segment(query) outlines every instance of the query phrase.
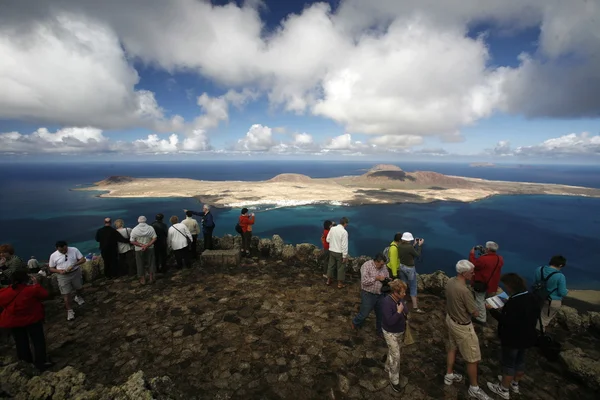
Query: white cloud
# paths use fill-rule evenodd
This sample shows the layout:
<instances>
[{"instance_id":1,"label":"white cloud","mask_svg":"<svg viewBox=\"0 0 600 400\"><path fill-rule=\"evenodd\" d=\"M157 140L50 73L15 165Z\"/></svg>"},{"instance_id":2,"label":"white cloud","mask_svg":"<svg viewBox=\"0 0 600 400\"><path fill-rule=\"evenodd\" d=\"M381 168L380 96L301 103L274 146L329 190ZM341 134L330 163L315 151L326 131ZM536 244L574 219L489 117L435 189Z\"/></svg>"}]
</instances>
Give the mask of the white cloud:
<instances>
[{"instance_id":1,"label":"white cloud","mask_svg":"<svg viewBox=\"0 0 600 400\"><path fill-rule=\"evenodd\" d=\"M490 152L490 154L503 156L512 155L513 153L510 142L508 141L499 141L495 146Z\"/></svg>"},{"instance_id":2,"label":"white cloud","mask_svg":"<svg viewBox=\"0 0 600 400\"><path fill-rule=\"evenodd\" d=\"M313 138L310 134L304 133L296 133L298 134L294 134L294 136L293 145L301 147L305 146L309 146L313 144Z\"/></svg>"},{"instance_id":3,"label":"white cloud","mask_svg":"<svg viewBox=\"0 0 600 400\"><path fill-rule=\"evenodd\" d=\"M0 134L0 152L21 153L80 153L84 152L88 153L113 151L114 149L109 140L102 134L102 130L88 127L82 128L65 128L52 133L45 128L41 128L30 134L25 135L17 132L4 133Z\"/></svg>"},{"instance_id":4,"label":"white cloud","mask_svg":"<svg viewBox=\"0 0 600 400\"><path fill-rule=\"evenodd\" d=\"M519 147L515 150L515 154L521 156L569 156L573 157L586 156L600 156L600 135L592 135L586 131L580 134L573 133L556 138L549 139L537 145L531 146L523 146Z\"/></svg>"},{"instance_id":5,"label":"white cloud","mask_svg":"<svg viewBox=\"0 0 600 400\"><path fill-rule=\"evenodd\" d=\"M270 127L257 124L255 124L250 127L244 138L238 140L235 149L239 151L267 151L276 145L272 138L272 131Z\"/></svg>"},{"instance_id":6,"label":"white cloud","mask_svg":"<svg viewBox=\"0 0 600 400\"><path fill-rule=\"evenodd\" d=\"M420 144L423 142L423 138L421 136L411 135L402 135L398 136L390 135L381 136L375 137L369 140L369 143L373 144L377 146L385 149L390 148L409 148Z\"/></svg>"},{"instance_id":7,"label":"white cloud","mask_svg":"<svg viewBox=\"0 0 600 400\"><path fill-rule=\"evenodd\" d=\"M350 134L342 134L331 139L328 144L324 145L324 149L331 150L351 150L355 148L356 143L353 143L352 138Z\"/></svg>"}]
</instances>

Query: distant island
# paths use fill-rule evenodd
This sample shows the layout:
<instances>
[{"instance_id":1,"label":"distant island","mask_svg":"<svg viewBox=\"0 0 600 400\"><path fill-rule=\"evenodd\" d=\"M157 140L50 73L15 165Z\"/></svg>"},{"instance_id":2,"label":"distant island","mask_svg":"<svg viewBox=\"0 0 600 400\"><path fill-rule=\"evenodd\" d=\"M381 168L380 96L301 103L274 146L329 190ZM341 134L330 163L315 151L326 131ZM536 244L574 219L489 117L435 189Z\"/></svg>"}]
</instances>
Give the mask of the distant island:
<instances>
[{"instance_id":1,"label":"distant island","mask_svg":"<svg viewBox=\"0 0 600 400\"><path fill-rule=\"evenodd\" d=\"M263 205L294 206L313 204L354 205L375 204L426 203L441 201L471 202L497 195L560 195L594 197L600 197L600 189L555 184L496 181L446 175L428 171L405 172L397 166L380 164L375 166L362 175L315 179L302 174L281 174L265 181L210 181L176 178L138 178L123 176L112 176L90 187L73 190L106 191L98 197L128 198L153 197L196 197L200 202L223 208Z\"/></svg>"},{"instance_id":2,"label":"distant island","mask_svg":"<svg viewBox=\"0 0 600 400\"><path fill-rule=\"evenodd\" d=\"M469 164L470 167L495 167L497 166L493 163L485 162L477 162Z\"/></svg>"}]
</instances>

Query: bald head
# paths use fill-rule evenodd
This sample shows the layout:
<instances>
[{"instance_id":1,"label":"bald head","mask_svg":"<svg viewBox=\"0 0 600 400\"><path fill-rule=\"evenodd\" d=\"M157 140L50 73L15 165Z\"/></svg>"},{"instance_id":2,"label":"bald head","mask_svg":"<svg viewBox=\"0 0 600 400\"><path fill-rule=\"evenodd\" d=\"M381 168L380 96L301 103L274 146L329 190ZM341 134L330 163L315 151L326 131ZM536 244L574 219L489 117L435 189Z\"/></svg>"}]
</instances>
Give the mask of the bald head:
<instances>
[{"instance_id":1,"label":"bald head","mask_svg":"<svg viewBox=\"0 0 600 400\"><path fill-rule=\"evenodd\" d=\"M112 222L110 217L106 217L104 220L104 225L109 226L111 225L111 221Z\"/></svg>"}]
</instances>

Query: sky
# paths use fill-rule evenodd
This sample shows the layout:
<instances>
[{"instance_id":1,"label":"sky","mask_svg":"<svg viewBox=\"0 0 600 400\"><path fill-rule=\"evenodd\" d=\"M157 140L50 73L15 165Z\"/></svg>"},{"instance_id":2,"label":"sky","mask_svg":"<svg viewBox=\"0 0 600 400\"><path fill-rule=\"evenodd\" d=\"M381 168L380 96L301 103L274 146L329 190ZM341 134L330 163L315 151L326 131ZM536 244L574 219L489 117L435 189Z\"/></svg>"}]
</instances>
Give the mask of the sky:
<instances>
[{"instance_id":1,"label":"sky","mask_svg":"<svg viewBox=\"0 0 600 400\"><path fill-rule=\"evenodd\" d=\"M97 158L145 159L276 158L347 158L394 160L437 160L452 161L596 163L600 160L600 28L600 0L419 0L239 1L164 0L13 0L0 3L0 159L58 159L81 154Z\"/></svg>"}]
</instances>

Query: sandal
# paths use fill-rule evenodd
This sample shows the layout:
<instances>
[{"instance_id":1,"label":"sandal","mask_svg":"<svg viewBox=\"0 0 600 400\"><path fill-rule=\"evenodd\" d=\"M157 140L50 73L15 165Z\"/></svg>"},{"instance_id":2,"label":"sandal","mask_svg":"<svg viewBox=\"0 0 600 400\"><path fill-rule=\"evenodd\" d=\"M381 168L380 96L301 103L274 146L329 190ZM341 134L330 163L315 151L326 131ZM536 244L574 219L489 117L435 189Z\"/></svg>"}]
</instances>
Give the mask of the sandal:
<instances>
[{"instance_id":1,"label":"sandal","mask_svg":"<svg viewBox=\"0 0 600 400\"><path fill-rule=\"evenodd\" d=\"M327 279L326 284L326 285L331 286L332 282L331 279Z\"/></svg>"},{"instance_id":2,"label":"sandal","mask_svg":"<svg viewBox=\"0 0 600 400\"><path fill-rule=\"evenodd\" d=\"M346 285L340 283L340 285L339 283L338 286L337 285L338 289L342 289L346 287Z\"/></svg>"}]
</instances>

